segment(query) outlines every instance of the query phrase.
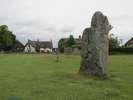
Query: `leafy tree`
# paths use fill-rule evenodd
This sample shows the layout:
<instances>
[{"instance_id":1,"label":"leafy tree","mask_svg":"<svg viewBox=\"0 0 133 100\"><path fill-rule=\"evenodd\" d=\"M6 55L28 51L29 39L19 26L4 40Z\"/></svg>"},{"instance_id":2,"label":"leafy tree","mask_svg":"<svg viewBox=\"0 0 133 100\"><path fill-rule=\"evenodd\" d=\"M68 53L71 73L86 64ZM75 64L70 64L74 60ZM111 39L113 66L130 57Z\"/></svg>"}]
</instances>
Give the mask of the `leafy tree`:
<instances>
[{"instance_id":1,"label":"leafy tree","mask_svg":"<svg viewBox=\"0 0 133 100\"><path fill-rule=\"evenodd\" d=\"M70 35L69 40L68 38L67 45L69 47L73 47L71 46L75 44L75 39L74 41L73 35Z\"/></svg>"},{"instance_id":2,"label":"leafy tree","mask_svg":"<svg viewBox=\"0 0 133 100\"><path fill-rule=\"evenodd\" d=\"M12 34L12 32L8 30L8 26L4 25L1 25L0 28L0 50L8 51L12 49L14 46L16 38L16 36Z\"/></svg>"},{"instance_id":3,"label":"leafy tree","mask_svg":"<svg viewBox=\"0 0 133 100\"><path fill-rule=\"evenodd\" d=\"M64 47L65 49L66 44L64 39L60 39L58 43L58 45L59 51L64 52Z\"/></svg>"},{"instance_id":4,"label":"leafy tree","mask_svg":"<svg viewBox=\"0 0 133 100\"><path fill-rule=\"evenodd\" d=\"M109 37L109 48L115 48L119 47L120 44L119 43L118 38L113 35L115 34L110 34Z\"/></svg>"},{"instance_id":5,"label":"leafy tree","mask_svg":"<svg viewBox=\"0 0 133 100\"><path fill-rule=\"evenodd\" d=\"M66 39L63 39L63 38L59 40L58 45L59 50L60 52L64 52L64 48L71 47L75 44L75 39L74 41L73 35L70 35L70 37Z\"/></svg>"}]
</instances>

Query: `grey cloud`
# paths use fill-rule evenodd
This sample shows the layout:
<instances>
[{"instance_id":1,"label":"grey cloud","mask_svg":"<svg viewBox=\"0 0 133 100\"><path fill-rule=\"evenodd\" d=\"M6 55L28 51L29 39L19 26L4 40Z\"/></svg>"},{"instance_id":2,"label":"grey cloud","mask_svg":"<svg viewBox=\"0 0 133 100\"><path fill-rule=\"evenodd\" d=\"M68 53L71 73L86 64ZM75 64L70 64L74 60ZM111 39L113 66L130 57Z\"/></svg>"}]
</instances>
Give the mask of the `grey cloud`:
<instances>
[{"instance_id":1,"label":"grey cloud","mask_svg":"<svg viewBox=\"0 0 133 100\"><path fill-rule=\"evenodd\" d=\"M132 20L133 22L133 16L129 15L122 15L113 17L112 16L112 20L117 21L131 21Z\"/></svg>"},{"instance_id":2,"label":"grey cloud","mask_svg":"<svg viewBox=\"0 0 133 100\"><path fill-rule=\"evenodd\" d=\"M133 27L133 17L132 8L133 1L131 0L126 1L124 0L113 0L109 1L105 0L83 0L32 0L0 0L0 25L4 24L8 25L10 30L14 32L15 35L16 33L17 38L21 40L23 42L27 41L27 39L35 39L40 38L38 39L46 40L53 39L53 42L54 40L56 45L60 37L68 37L70 33L71 34L75 35L73 36L78 36L83 31L85 27L89 27L90 22L92 15L96 10L100 10L105 13L109 18L110 16L110 21L111 23L114 27L112 31L114 33L121 38L125 39L125 36L130 38L133 34L132 35L133 30L132 25Z\"/></svg>"},{"instance_id":3,"label":"grey cloud","mask_svg":"<svg viewBox=\"0 0 133 100\"><path fill-rule=\"evenodd\" d=\"M22 33L22 31L26 31L24 32L28 31L32 30L31 31L36 33L37 31L40 32L47 32L58 33L56 32L63 33L68 33L74 31L74 27L70 26L60 26L62 27L57 26L44 22L37 20L31 20L29 21L17 22L13 24L14 28L16 29L14 30L19 30L17 31Z\"/></svg>"},{"instance_id":4,"label":"grey cloud","mask_svg":"<svg viewBox=\"0 0 133 100\"><path fill-rule=\"evenodd\" d=\"M65 36L73 32L74 31L74 27L70 26L61 26L61 27L50 24L39 20L29 20L25 21L11 22L10 23L11 27L8 28L12 28L9 30L13 30L14 34L16 34L17 38L25 44L29 38L30 39L37 40L37 39L44 40L53 40L54 42L54 44L57 48L57 42L60 38Z\"/></svg>"}]
</instances>

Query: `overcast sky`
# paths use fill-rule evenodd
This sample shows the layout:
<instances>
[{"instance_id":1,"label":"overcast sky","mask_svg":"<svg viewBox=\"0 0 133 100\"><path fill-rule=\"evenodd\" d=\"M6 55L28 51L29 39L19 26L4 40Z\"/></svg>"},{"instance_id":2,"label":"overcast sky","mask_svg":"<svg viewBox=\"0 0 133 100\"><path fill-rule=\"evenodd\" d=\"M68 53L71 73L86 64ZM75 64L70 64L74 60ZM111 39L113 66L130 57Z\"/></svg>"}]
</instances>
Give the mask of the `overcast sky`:
<instances>
[{"instance_id":1,"label":"overcast sky","mask_svg":"<svg viewBox=\"0 0 133 100\"><path fill-rule=\"evenodd\" d=\"M111 33L114 33L118 38L123 40L123 42L124 42L132 37L133 37L133 0L0 0L0 25L4 24L8 25L10 30L14 33L21 42L26 43L28 38L29 39L34 40L40 39L38 40L53 40L54 44L54 46L57 46L57 41L62 37L67 37L71 34L75 35L74 36L74 37L78 37L83 32L84 28L89 27L92 16L93 15L95 11L101 11L108 17L111 24L114 27Z\"/></svg>"}]
</instances>

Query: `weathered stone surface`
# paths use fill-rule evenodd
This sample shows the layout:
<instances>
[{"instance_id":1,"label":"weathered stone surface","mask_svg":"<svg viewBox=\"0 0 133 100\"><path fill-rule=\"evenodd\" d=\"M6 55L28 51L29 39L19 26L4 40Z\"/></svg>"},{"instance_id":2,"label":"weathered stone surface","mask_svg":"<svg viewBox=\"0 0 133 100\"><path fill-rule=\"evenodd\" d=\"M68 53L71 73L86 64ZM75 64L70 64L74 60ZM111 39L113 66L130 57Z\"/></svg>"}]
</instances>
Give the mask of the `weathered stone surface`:
<instances>
[{"instance_id":1,"label":"weathered stone surface","mask_svg":"<svg viewBox=\"0 0 133 100\"><path fill-rule=\"evenodd\" d=\"M101 12L97 12L93 15L91 23L91 27L90 28L86 28L83 33L82 37L82 41L81 46L82 47L81 54L81 62L80 71L79 71L81 74L88 75L102 76L106 75L106 66L108 54L108 34L111 29L111 25L110 25L106 16L104 16Z\"/></svg>"}]
</instances>

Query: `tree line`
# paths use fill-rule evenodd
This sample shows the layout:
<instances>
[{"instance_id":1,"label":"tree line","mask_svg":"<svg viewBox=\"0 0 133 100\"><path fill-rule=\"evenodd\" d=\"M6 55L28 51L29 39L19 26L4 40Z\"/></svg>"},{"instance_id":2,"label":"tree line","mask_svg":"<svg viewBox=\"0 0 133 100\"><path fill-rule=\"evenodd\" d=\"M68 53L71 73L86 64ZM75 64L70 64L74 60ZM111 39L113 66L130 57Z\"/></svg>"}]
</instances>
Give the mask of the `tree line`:
<instances>
[{"instance_id":1,"label":"tree line","mask_svg":"<svg viewBox=\"0 0 133 100\"><path fill-rule=\"evenodd\" d=\"M9 30L7 25L1 25L0 28L0 51L12 51L14 49L16 40L16 36ZM65 39L66 38L61 38L58 43L58 47L61 52L65 51L64 50L64 48L71 47L74 45L75 45L75 40L72 34L71 36L70 34L69 38ZM111 34L107 37L109 37L109 48L111 51L112 47L114 51L114 48L118 48L121 47L120 44L120 42L117 37L114 36L114 34Z\"/></svg>"},{"instance_id":2,"label":"tree line","mask_svg":"<svg viewBox=\"0 0 133 100\"><path fill-rule=\"evenodd\" d=\"M64 52L64 48L66 48L70 47L71 48L74 44L75 46L75 41L73 35L70 35L68 39L62 38L60 39L58 43L58 47L61 52ZM114 34L109 34L108 38L109 40L109 48L116 48L120 47L120 43L117 37L114 36Z\"/></svg>"}]
</instances>

